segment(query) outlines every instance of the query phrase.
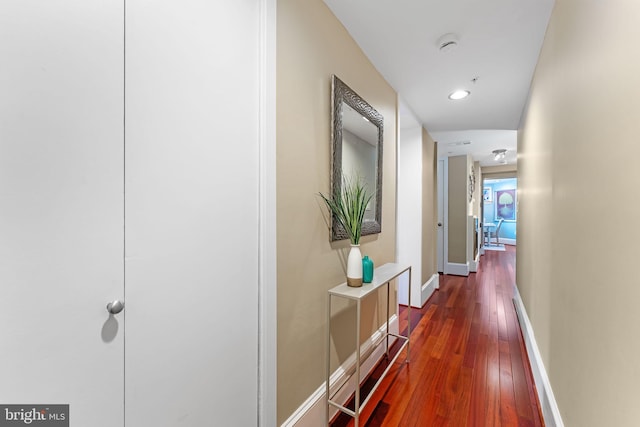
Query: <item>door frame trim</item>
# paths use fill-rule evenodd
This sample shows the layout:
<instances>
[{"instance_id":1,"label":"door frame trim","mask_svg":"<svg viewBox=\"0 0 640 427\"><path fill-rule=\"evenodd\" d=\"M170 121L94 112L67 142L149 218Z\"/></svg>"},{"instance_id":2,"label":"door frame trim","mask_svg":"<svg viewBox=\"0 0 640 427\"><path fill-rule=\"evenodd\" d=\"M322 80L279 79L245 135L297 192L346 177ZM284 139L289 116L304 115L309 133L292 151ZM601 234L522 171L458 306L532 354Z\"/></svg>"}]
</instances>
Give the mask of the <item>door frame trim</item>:
<instances>
[{"instance_id":1,"label":"door frame trim","mask_svg":"<svg viewBox=\"0 0 640 427\"><path fill-rule=\"evenodd\" d=\"M259 151L259 220L258 321L258 392L257 401L258 407L257 424L264 427L276 425L277 413L277 321L276 206L276 31L276 0L259 0L260 37L259 68L259 133L258 137Z\"/></svg>"},{"instance_id":2,"label":"door frame trim","mask_svg":"<svg viewBox=\"0 0 640 427\"><path fill-rule=\"evenodd\" d=\"M449 230L448 217L449 211L448 204L449 200L448 181L448 157L446 157L442 159L443 161L443 189L442 187L443 195L443 206L444 210L443 217L443 273L445 275L450 273L449 265L448 250L448 236Z\"/></svg>"}]
</instances>

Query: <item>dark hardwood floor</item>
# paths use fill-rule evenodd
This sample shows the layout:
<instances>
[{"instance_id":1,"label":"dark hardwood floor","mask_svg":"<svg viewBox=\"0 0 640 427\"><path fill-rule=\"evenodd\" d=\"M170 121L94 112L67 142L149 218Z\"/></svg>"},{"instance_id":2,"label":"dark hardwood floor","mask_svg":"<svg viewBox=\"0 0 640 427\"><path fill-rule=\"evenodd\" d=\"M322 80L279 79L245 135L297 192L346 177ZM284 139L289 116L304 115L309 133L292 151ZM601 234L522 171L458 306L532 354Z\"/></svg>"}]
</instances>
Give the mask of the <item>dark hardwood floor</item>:
<instances>
[{"instance_id":1,"label":"dark hardwood floor","mask_svg":"<svg viewBox=\"0 0 640 427\"><path fill-rule=\"evenodd\" d=\"M529 363L512 301L515 278L515 248L508 246L505 252L487 251L481 258L479 270L468 277L452 276L440 276L440 288L421 309L412 309L411 362L407 364L396 362L375 393L360 419L360 426L512 426L535 427L543 426ZM386 361L382 361L362 387L366 394L386 366ZM353 419L342 413L330 424L335 427L353 425ZM407 308L400 308L400 329L407 331ZM398 361L404 360L404 355L400 355Z\"/></svg>"}]
</instances>

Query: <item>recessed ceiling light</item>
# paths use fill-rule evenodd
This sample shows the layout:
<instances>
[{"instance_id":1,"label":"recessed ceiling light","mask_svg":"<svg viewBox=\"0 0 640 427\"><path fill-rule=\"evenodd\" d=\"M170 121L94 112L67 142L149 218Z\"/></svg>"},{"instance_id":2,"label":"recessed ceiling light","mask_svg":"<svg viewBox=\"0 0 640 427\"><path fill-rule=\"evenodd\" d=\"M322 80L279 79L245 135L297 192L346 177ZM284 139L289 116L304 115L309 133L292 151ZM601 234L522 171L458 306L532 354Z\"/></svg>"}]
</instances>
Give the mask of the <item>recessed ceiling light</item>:
<instances>
[{"instance_id":1,"label":"recessed ceiling light","mask_svg":"<svg viewBox=\"0 0 640 427\"><path fill-rule=\"evenodd\" d=\"M470 92L466 90L457 90L449 95L448 98L452 100L460 100L465 98L469 96Z\"/></svg>"}]
</instances>

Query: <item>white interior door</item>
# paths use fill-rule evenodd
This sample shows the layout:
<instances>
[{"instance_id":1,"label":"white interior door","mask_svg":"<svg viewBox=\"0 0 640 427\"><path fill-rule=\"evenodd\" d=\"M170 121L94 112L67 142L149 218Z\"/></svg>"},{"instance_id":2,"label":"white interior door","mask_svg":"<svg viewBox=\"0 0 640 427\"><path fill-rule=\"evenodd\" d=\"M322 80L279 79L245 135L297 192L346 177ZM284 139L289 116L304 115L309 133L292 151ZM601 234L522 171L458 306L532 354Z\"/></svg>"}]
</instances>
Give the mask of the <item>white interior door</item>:
<instances>
[{"instance_id":1,"label":"white interior door","mask_svg":"<svg viewBox=\"0 0 640 427\"><path fill-rule=\"evenodd\" d=\"M259 16L258 1L153 1L131 0L127 1L126 116L126 274L127 297L126 372L126 417L128 426L176 427L181 426L251 426L257 424L258 386L258 287L259 153L258 135L259 105Z\"/></svg>"},{"instance_id":2,"label":"white interior door","mask_svg":"<svg viewBox=\"0 0 640 427\"><path fill-rule=\"evenodd\" d=\"M444 262L445 264L444 247L445 213L444 182L444 160L438 160L437 171L437 201L438 205L437 209L438 213L437 227L437 266L438 272L444 272Z\"/></svg>"},{"instance_id":3,"label":"white interior door","mask_svg":"<svg viewBox=\"0 0 640 427\"><path fill-rule=\"evenodd\" d=\"M0 14L0 232L0 290L2 298L0 329L2 378L0 382L0 404L70 404L71 426L112 427L123 426L123 314L110 317L105 307L110 300L123 298L123 2L106 2L99 0L3 0Z\"/></svg>"}]
</instances>

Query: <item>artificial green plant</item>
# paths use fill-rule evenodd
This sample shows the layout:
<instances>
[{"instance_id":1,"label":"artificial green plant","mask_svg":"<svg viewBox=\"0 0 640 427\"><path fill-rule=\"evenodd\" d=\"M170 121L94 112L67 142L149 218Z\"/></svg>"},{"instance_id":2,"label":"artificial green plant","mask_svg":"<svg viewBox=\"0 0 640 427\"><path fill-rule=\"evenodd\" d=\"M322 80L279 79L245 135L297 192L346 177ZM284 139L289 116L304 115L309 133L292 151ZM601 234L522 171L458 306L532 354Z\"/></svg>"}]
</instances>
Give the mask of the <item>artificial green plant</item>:
<instances>
[{"instance_id":1,"label":"artificial green plant","mask_svg":"<svg viewBox=\"0 0 640 427\"><path fill-rule=\"evenodd\" d=\"M350 240L352 245L359 245L364 217L367 206L374 195L367 192L366 187L359 178L355 179L344 178L340 189L334 192L333 197L330 198L321 193L319 193L336 220L345 230Z\"/></svg>"}]
</instances>

